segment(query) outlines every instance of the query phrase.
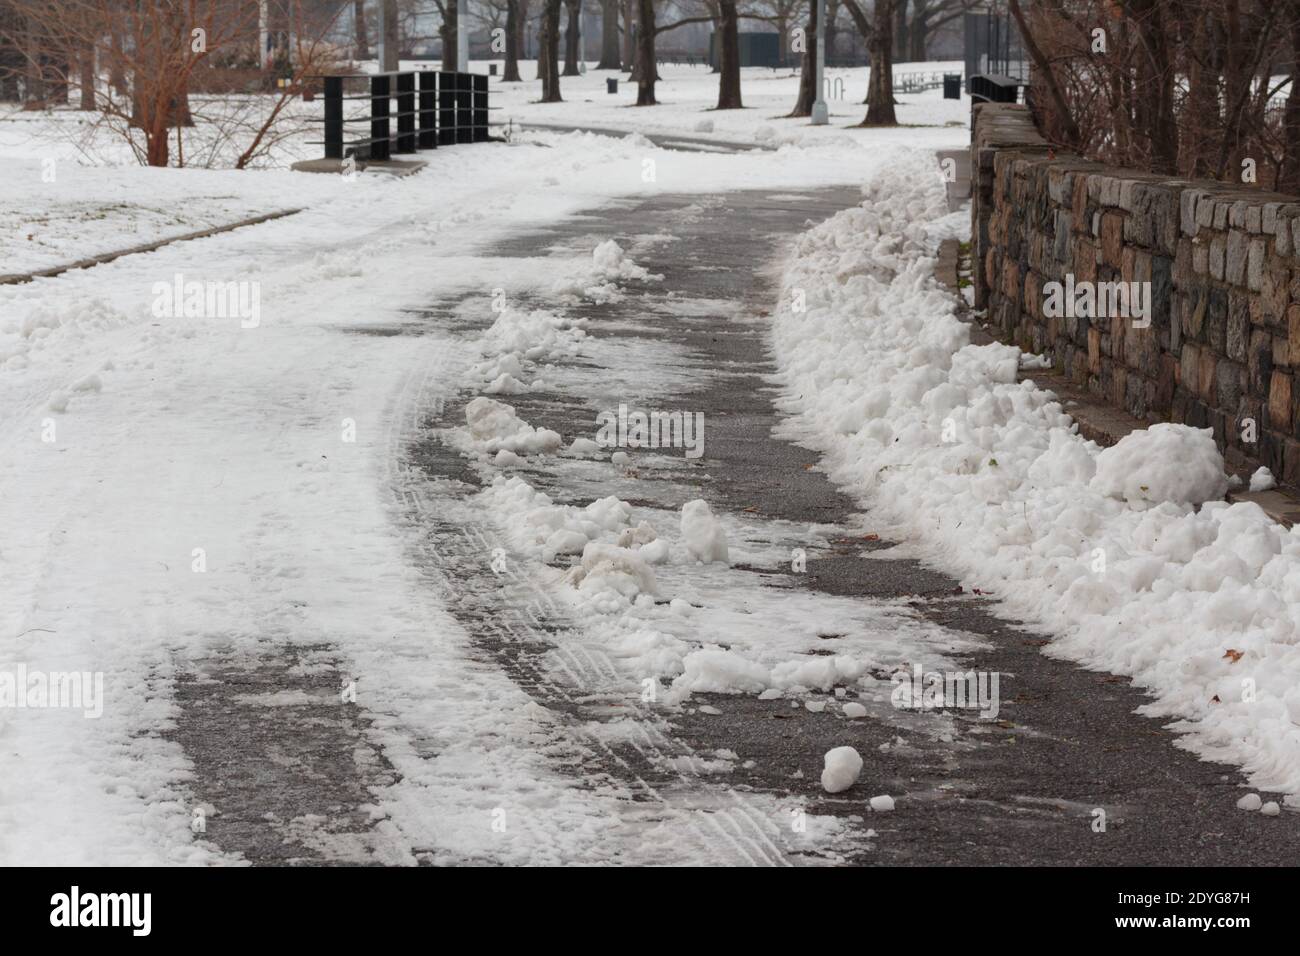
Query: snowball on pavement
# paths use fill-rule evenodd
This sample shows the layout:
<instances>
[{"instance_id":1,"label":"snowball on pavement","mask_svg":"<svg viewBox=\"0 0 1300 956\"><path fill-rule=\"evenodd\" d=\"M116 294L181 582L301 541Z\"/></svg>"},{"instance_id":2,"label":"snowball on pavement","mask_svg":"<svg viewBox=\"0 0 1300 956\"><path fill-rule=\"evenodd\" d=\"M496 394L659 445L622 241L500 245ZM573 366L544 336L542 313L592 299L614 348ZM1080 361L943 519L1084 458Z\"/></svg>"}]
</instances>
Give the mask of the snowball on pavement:
<instances>
[{"instance_id":1,"label":"snowball on pavement","mask_svg":"<svg viewBox=\"0 0 1300 956\"><path fill-rule=\"evenodd\" d=\"M1274 801L1270 801L1263 804L1260 810L1261 814L1267 816L1275 816L1280 815L1280 807L1278 803Z\"/></svg>"},{"instance_id":2,"label":"snowball on pavement","mask_svg":"<svg viewBox=\"0 0 1300 956\"><path fill-rule=\"evenodd\" d=\"M1251 811L1260 810L1262 803L1261 797L1256 793L1252 793L1244 796L1239 799L1236 804L1237 808L1244 810Z\"/></svg>"},{"instance_id":3,"label":"snowball on pavement","mask_svg":"<svg viewBox=\"0 0 1300 956\"><path fill-rule=\"evenodd\" d=\"M1249 492L1259 492L1269 490L1276 487L1276 481L1271 471L1266 466L1260 466L1251 476L1249 484Z\"/></svg>"},{"instance_id":4,"label":"snowball on pavement","mask_svg":"<svg viewBox=\"0 0 1300 956\"><path fill-rule=\"evenodd\" d=\"M728 544L724 530L707 503L702 498L685 503L682 509L681 518L681 533L688 552L697 560L703 563L728 561Z\"/></svg>"},{"instance_id":5,"label":"snowball on pavement","mask_svg":"<svg viewBox=\"0 0 1300 956\"><path fill-rule=\"evenodd\" d=\"M893 797L888 795L878 795L872 797L869 802L871 809L878 812L886 812L894 810L895 806L895 802Z\"/></svg>"},{"instance_id":6,"label":"snowball on pavement","mask_svg":"<svg viewBox=\"0 0 1300 956\"><path fill-rule=\"evenodd\" d=\"M1199 429L1176 423L1161 423L1129 433L1112 447L1103 450L1097 457L1097 470L1091 486L1103 494L1129 501L1170 502L1185 504L1197 504L1222 498L1227 489L1223 460L1214 441L1211 429Z\"/></svg>"},{"instance_id":7,"label":"snowball on pavement","mask_svg":"<svg viewBox=\"0 0 1300 956\"><path fill-rule=\"evenodd\" d=\"M863 766L862 758L854 748L847 746L841 746L828 751L824 757L824 768L821 778L823 788L829 793L838 793L849 789L857 781Z\"/></svg>"},{"instance_id":8,"label":"snowball on pavement","mask_svg":"<svg viewBox=\"0 0 1300 956\"><path fill-rule=\"evenodd\" d=\"M867 710L864 706L858 703L848 703L843 706L842 711L845 717L851 719L858 719L866 716Z\"/></svg>"}]
</instances>

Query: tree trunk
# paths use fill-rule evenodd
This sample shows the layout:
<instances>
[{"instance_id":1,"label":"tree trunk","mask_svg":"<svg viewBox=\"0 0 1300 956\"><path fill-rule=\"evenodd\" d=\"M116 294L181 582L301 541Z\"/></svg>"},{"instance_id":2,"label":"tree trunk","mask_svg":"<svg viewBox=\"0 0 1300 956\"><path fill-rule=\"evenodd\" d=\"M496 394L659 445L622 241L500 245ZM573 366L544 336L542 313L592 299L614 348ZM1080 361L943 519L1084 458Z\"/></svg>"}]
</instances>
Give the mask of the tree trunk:
<instances>
[{"instance_id":1,"label":"tree trunk","mask_svg":"<svg viewBox=\"0 0 1300 956\"><path fill-rule=\"evenodd\" d=\"M507 9L505 29L505 59L502 82L522 82L518 67L519 53L519 0L507 0Z\"/></svg>"},{"instance_id":2,"label":"tree trunk","mask_svg":"<svg viewBox=\"0 0 1300 956\"><path fill-rule=\"evenodd\" d=\"M908 53L908 21L907 10L908 4L907 0L892 0L893 12L893 35L891 51L891 62L906 62Z\"/></svg>"},{"instance_id":3,"label":"tree trunk","mask_svg":"<svg viewBox=\"0 0 1300 956\"><path fill-rule=\"evenodd\" d=\"M805 51L802 58L799 94L794 108L788 116L793 118L810 116L816 96L816 71L817 5L815 1L809 4L809 18L806 33Z\"/></svg>"},{"instance_id":4,"label":"tree trunk","mask_svg":"<svg viewBox=\"0 0 1300 956\"><path fill-rule=\"evenodd\" d=\"M80 68L80 104L79 108L83 111L94 111L96 107L95 88L96 84L95 61L95 46L93 40L89 39L82 44L79 62Z\"/></svg>"},{"instance_id":5,"label":"tree trunk","mask_svg":"<svg viewBox=\"0 0 1300 956\"><path fill-rule=\"evenodd\" d=\"M894 17L894 0L876 0L873 32L870 41L871 59L868 95L868 110L862 126L897 126L892 85L892 61L893 39L891 35Z\"/></svg>"},{"instance_id":6,"label":"tree trunk","mask_svg":"<svg viewBox=\"0 0 1300 956\"><path fill-rule=\"evenodd\" d=\"M618 0L602 0L602 32L601 57L595 69L600 70L621 70L620 48L618 22L620 5Z\"/></svg>"},{"instance_id":7,"label":"tree trunk","mask_svg":"<svg viewBox=\"0 0 1300 956\"><path fill-rule=\"evenodd\" d=\"M655 50L655 16L653 0L638 0L638 20L637 55L639 71L637 76L638 88L637 106L656 105L655 92L655 85L657 77L657 68Z\"/></svg>"},{"instance_id":8,"label":"tree trunk","mask_svg":"<svg viewBox=\"0 0 1300 956\"><path fill-rule=\"evenodd\" d=\"M354 0L353 6L355 47L355 60L369 60L370 54L366 17L366 7L365 0Z\"/></svg>"},{"instance_id":9,"label":"tree trunk","mask_svg":"<svg viewBox=\"0 0 1300 956\"><path fill-rule=\"evenodd\" d=\"M579 0L563 0L568 14L565 33L565 62L563 76L580 76L578 61L580 56L579 45Z\"/></svg>"},{"instance_id":10,"label":"tree trunk","mask_svg":"<svg viewBox=\"0 0 1300 956\"><path fill-rule=\"evenodd\" d=\"M45 87L43 39L35 16L29 16L26 21L24 39L26 49L24 109L44 109L47 92Z\"/></svg>"},{"instance_id":11,"label":"tree trunk","mask_svg":"<svg viewBox=\"0 0 1300 956\"><path fill-rule=\"evenodd\" d=\"M630 72L634 70L636 53L634 42L634 25L636 17L635 8L636 0L623 0L622 4L623 18L622 57L623 67Z\"/></svg>"},{"instance_id":12,"label":"tree trunk","mask_svg":"<svg viewBox=\"0 0 1300 956\"><path fill-rule=\"evenodd\" d=\"M462 66L458 63L459 49L457 0L445 0L445 12L442 24L439 31L443 46L441 63L443 71L452 72L458 72ZM395 0L384 0L385 3L392 2L396 6Z\"/></svg>"},{"instance_id":13,"label":"tree trunk","mask_svg":"<svg viewBox=\"0 0 1300 956\"><path fill-rule=\"evenodd\" d=\"M922 62L927 60L928 23L927 19L929 0L913 0L913 13L909 27L909 59L914 62Z\"/></svg>"},{"instance_id":14,"label":"tree trunk","mask_svg":"<svg viewBox=\"0 0 1300 956\"><path fill-rule=\"evenodd\" d=\"M542 102L561 102L559 62L560 10L563 0L545 0L543 11L541 46L540 57L545 59L542 78Z\"/></svg>"},{"instance_id":15,"label":"tree trunk","mask_svg":"<svg viewBox=\"0 0 1300 956\"><path fill-rule=\"evenodd\" d=\"M718 109L738 109L743 107L741 95L737 0L719 0L720 20L719 41L719 59L720 69Z\"/></svg>"},{"instance_id":16,"label":"tree trunk","mask_svg":"<svg viewBox=\"0 0 1300 956\"><path fill-rule=\"evenodd\" d=\"M121 21L118 17L111 17L110 22L110 54L109 83L114 92L120 96L125 96L127 92L127 86L123 60Z\"/></svg>"}]
</instances>

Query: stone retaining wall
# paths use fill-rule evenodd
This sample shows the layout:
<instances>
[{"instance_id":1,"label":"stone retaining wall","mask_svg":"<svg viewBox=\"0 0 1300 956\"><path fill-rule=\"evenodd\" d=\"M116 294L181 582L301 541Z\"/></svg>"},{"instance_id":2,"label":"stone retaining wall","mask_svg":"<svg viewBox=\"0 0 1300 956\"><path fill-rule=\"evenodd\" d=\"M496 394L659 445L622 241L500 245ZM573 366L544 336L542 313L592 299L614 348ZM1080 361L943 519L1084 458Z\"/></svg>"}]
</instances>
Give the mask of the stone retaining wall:
<instances>
[{"instance_id":1,"label":"stone retaining wall","mask_svg":"<svg viewBox=\"0 0 1300 956\"><path fill-rule=\"evenodd\" d=\"M1300 485L1300 386L1292 387L1300 360L1300 199L1245 186L1176 179L1093 163L1068 154L1053 155L1023 105L976 105L972 147L972 262L976 308L988 309L988 324L999 338L1052 358L1055 370L1140 419L1210 427L1230 462L1259 461L1290 486ZM1084 318L1046 315L1044 285L1071 280L1076 283L1149 282L1151 323L1113 314Z\"/></svg>"}]
</instances>

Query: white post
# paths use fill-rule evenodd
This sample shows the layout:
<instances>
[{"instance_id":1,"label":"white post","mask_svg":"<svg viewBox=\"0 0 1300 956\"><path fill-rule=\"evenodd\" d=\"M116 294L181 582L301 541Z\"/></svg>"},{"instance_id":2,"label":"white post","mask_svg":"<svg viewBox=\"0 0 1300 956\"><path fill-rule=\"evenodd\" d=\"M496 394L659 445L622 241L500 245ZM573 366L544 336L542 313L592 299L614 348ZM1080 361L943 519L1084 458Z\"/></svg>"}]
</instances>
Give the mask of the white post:
<instances>
[{"instance_id":1,"label":"white post","mask_svg":"<svg viewBox=\"0 0 1300 956\"><path fill-rule=\"evenodd\" d=\"M455 0L457 13L457 34L458 68L459 72L470 72L469 63L469 13L467 0Z\"/></svg>"},{"instance_id":2,"label":"white post","mask_svg":"<svg viewBox=\"0 0 1300 956\"><path fill-rule=\"evenodd\" d=\"M811 114L811 125L828 125L828 108L825 98L824 88L826 19L826 0L817 0L817 25L815 75L816 95Z\"/></svg>"}]
</instances>

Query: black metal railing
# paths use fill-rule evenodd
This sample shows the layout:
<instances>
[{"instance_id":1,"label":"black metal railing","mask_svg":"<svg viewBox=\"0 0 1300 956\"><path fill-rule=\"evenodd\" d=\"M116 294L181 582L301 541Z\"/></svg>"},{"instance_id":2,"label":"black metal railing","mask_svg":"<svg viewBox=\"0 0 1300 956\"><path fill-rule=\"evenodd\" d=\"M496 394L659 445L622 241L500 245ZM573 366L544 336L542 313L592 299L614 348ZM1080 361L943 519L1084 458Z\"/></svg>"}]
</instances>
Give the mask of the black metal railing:
<instances>
[{"instance_id":1,"label":"black metal railing","mask_svg":"<svg viewBox=\"0 0 1300 956\"><path fill-rule=\"evenodd\" d=\"M490 139L488 75L440 71L401 71L383 73L324 76L324 139L317 143L324 146L326 159L388 160L394 156L460 143L480 142ZM365 115L347 115L345 104L350 101L370 101ZM348 138L349 127L368 127L368 135ZM361 84L368 92L348 92Z\"/></svg>"},{"instance_id":2,"label":"black metal railing","mask_svg":"<svg viewBox=\"0 0 1300 956\"><path fill-rule=\"evenodd\" d=\"M991 102L1014 103L1018 101L1020 88L1027 85L1024 81L1012 76L988 74L979 74L969 77L969 92L974 102Z\"/></svg>"}]
</instances>

